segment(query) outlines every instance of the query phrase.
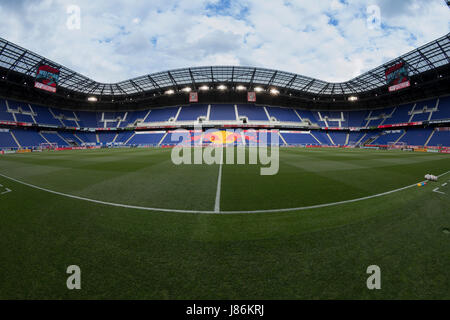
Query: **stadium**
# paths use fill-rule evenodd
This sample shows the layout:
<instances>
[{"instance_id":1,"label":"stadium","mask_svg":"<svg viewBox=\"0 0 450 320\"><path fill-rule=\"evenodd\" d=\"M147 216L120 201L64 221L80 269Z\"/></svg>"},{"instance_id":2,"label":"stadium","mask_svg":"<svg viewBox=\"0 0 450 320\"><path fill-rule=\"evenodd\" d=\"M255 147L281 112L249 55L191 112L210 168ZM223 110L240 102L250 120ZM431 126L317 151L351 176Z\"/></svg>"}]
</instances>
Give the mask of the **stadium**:
<instances>
[{"instance_id":1,"label":"stadium","mask_svg":"<svg viewBox=\"0 0 450 320\"><path fill-rule=\"evenodd\" d=\"M0 299L438 299L449 299L450 187L450 33L344 82L328 82L291 72L258 67L232 66L189 67L148 74L116 83L101 83L0 37L0 232L2 269ZM191 160L197 151L219 155L220 161L182 165L173 162L173 154L181 144ZM251 153L258 149L277 153L278 168L270 174L260 174L269 163L250 163ZM82 269L82 290L67 290L68 265ZM367 289L368 266L378 265L382 273L381 291ZM223 161L225 152L231 152L230 161ZM234 161L240 149L242 162ZM426 179L428 173L438 178Z\"/></svg>"}]
</instances>

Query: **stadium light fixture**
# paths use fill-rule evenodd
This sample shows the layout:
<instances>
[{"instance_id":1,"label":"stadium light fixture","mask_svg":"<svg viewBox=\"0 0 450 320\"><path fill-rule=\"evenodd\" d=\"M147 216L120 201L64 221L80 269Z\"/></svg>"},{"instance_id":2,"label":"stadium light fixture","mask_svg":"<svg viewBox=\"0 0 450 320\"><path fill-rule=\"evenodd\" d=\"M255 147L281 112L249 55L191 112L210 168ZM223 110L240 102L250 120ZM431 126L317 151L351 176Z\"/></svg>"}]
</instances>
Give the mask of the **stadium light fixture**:
<instances>
[{"instance_id":1,"label":"stadium light fixture","mask_svg":"<svg viewBox=\"0 0 450 320\"><path fill-rule=\"evenodd\" d=\"M260 87L256 87L253 89L257 92L261 92L265 90L264 89Z\"/></svg>"},{"instance_id":2,"label":"stadium light fixture","mask_svg":"<svg viewBox=\"0 0 450 320\"><path fill-rule=\"evenodd\" d=\"M186 87L181 90L185 92L190 92L192 89L190 87Z\"/></svg>"},{"instance_id":3,"label":"stadium light fixture","mask_svg":"<svg viewBox=\"0 0 450 320\"><path fill-rule=\"evenodd\" d=\"M280 93L279 90L275 89L277 88L273 88L271 89L270 90L270 94L274 95L278 95Z\"/></svg>"},{"instance_id":4,"label":"stadium light fixture","mask_svg":"<svg viewBox=\"0 0 450 320\"><path fill-rule=\"evenodd\" d=\"M94 96L91 96L86 99L90 102L97 102L98 100L98 98Z\"/></svg>"},{"instance_id":5,"label":"stadium light fixture","mask_svg":"<svg viewBox=\"0 0 450 320\"><path fill-rule=\"evenodd\" d=\"M243 91L247 89L246 87L242 85L238 85L236 88L236 90L241 91Z\"/></svg>"},{"instance_id":6,"label":"stadium light fixture","mask_svg":"<svg viewBox=\"0 0 450 320\"><path fill-rule=\"evenodd\" d=\"M358 100L358 97L356 96L350 96L348 99L348 101L352 101L353 102Z\"/></svg>"},{"instance_id":7,"label":"stadium light fixture","mask_svg":"<svg viewBox=\"0 0 450 320\"><path fill-rule=\"evenodd\" d=\"M166 91L165 90L165 94L170 95L174 94L176 92L172 89L170 89Z\"/></svg>"},{"instance_id":8,"label":"stadium light fixture","mask_svg":"<svg viewBox=\"0 0 450 320\"><path fill-rule=\"evenodd\" d=\"M227 89L228 88L224 85L220 85L216 88L222 91Z\"/></svg>"},{"instance_id":9,"label":"stadium light fixture","mask_svg":"<svg viewBox=\"0 0 450 320\"><path fill-rule=\"evenodd\" d=\"M209 90L209 87L206 85L204 85L198 88L200 89L198 90L205 91Z\"/></svg>"}]
</instances>

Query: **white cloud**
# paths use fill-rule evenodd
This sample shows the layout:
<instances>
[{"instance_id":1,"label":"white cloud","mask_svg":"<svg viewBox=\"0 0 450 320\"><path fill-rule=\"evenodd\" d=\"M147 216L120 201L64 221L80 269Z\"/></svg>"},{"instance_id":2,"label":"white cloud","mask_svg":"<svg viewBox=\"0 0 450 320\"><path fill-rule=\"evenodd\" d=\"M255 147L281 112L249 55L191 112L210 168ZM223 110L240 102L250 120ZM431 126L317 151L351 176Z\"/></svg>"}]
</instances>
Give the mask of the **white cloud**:
<instances>
[{"instance_id":1,"label":"white cloud","mask_svg":"<svg viewBox=\"0 0 450 320\"><path fill-rule=\"evenodd\" d=\"M132 1L123 2L107 0L70 0L22 1L13 0L0 2L0 36L101 82L115 82L149 73L176 68L204 65L241 65L265 67L298 73L328 81L345 81L355 76L449 32L450 26L450 12L443 1L412 0L408 1L374 0L347 0L280 0L262 1L250 0L236 1L204 0L176 1L172 0ZM67 16L66 7L73 4L81 8L81 30L68 30L66 26ZM382 28L371 30L367 25L366 9L368 5L380 6Z\"/></svg>"}]
</instances>

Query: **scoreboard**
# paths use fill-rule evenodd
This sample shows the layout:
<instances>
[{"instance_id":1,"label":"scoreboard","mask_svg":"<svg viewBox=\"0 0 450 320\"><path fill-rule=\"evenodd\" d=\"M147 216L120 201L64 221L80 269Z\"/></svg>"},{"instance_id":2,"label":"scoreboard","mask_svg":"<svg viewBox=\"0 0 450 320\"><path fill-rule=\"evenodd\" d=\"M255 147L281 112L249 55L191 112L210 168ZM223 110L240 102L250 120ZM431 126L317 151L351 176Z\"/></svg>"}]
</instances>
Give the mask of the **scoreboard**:
<instances>
[{"instance_id":1,"label":"scoreboard","mask_svg":"<svg viewBox=\"0 0 450 320\"><path fill-rule=\"evenodd\" d=\"M36 74L35 83L34 87L40 89L51 92L55 93L57 85L59 78L60 71L57 69L48 65L40 65L37 70Z\"/></svg>"},{"instance_id":2,"label":"scoreboard","mask_svg":"<svg viewBox=\"0 0 450 320\"><path fill-rule=\"evenodd\" d=\"M386 81L388 85L389 92L395 91L406 88L410 86L409 70L407 64L403 61L395 64L385 69L385 73Z\"/></svg>"}]
</instances>

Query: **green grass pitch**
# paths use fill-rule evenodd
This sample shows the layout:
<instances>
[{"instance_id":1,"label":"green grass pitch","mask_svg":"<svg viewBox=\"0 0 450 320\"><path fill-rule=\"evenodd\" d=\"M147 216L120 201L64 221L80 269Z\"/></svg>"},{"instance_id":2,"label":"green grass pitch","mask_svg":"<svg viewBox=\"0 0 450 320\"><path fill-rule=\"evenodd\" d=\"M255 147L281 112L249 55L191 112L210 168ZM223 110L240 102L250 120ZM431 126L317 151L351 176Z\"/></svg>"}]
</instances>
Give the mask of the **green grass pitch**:
<instances>
[{"instance_id":1,"label":"green grass pitch","mask_svg":"<svg viewBox=\"0 0 450 320\"><path fill-rule=\"evenodd\" d=\"M280 150L280 171L274 176L259 176L260 165L223 165L220 198L220 211L244 211L297 208L361 198L401 188L422 181L425 173L444 174L438 181L359 201L306 210L238 214L170 212L176 210L214 211L219 165L195 165L176 166L171 162L169 149L105 149L17 154L0 156L0 213L0 299L300 299L450 299L450 293L450 182L450 172L449 155L354 149L312 149L290 148ZM82 290L68 290L66 269L70 264L81 267ZM381 269L381 290L367 290L368 265L378 265ZM114 206L107 203L170 209L164 212ZM98 203L82 200L85 198L106 202ZM58 194L35 188L30 185L54 191ZM81 197L72 199L64 194Z\"/></svg>"}]
</instances>

